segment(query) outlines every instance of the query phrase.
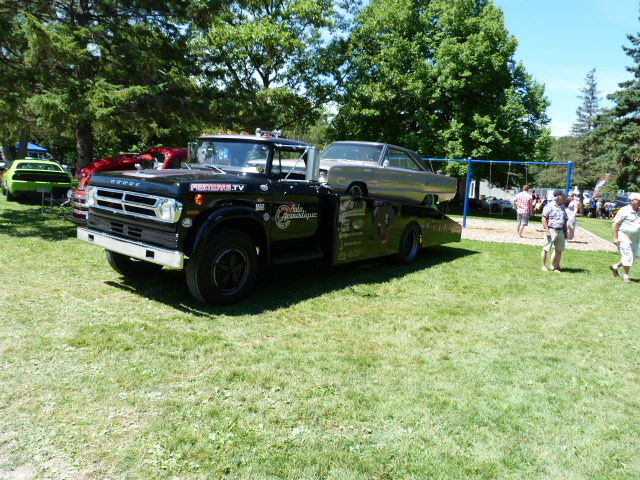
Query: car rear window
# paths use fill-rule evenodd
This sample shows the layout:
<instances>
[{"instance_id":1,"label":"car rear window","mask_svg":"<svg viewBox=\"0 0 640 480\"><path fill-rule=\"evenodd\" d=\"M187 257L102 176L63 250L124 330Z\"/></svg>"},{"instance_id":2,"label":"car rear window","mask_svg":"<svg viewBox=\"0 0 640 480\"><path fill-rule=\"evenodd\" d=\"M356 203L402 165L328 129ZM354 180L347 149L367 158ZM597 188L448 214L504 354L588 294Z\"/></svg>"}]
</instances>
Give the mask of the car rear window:
<instances>
[{"instance_id":1,"label":"car rear window","mask_svg":"<svg viewBox=\"0 0 640 480\"><path fill-rule=\"evenodd\" d=\"M57 172L62 171L62 168L55 164L47 164L35 162L21 162L17 164L16 169L27 169L32 170L51 171L55 171Z\"/></svg>"}]
</instances>

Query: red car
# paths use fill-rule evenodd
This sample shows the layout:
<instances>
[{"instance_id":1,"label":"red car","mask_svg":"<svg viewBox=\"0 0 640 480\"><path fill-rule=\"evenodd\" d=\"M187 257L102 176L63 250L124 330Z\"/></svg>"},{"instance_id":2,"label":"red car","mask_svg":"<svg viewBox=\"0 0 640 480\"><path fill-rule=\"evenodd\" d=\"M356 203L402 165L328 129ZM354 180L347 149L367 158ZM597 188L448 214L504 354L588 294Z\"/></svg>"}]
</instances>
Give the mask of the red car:
<instances>
[{"instance_id":1,"label":"red car","mask_svg":"<svg viewBox=\"0 0 640 480\"><path fill-rule=\"evenodd\" d=\"M68 218L75 223L83 225L87 222L88 209L85 204L85 189L92 174L99 171L111 171L134 170L139 168L156 169L179 169L188 156L188 150L184 148L168 147L152 147L138 154L128 153L96 160L79 169L75 174L79 182L79 186L69 190L68 195L73 213Z\"/></svg>"}]
</instances>

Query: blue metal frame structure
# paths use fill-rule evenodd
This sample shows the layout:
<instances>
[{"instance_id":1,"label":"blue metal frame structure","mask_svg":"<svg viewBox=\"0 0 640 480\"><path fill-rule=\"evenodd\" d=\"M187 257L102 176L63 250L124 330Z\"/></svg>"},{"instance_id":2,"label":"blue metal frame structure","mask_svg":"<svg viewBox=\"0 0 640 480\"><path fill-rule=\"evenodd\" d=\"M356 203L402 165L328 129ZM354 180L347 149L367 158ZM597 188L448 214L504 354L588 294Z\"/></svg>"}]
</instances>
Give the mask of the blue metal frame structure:
<instances>
[{"instance_id":1,"label":"blue metal frame structure","mask_svg":"<svg viewBox=\"0 0 640 480\"><path fill-rule=\"evenodd\" d=\"M556 166L568 165L568 171L565 192L566 194L570 189L570 184L572 172L572 162L542 162L520 161L481 160L469 159L447 159L423 158L423 161L465 162L467 162L468 166L466 180L463 214L463 228L466 228L466 222L468 210L468 202L471 179L472 165L474 163L505 164L513 165L517 164L545 166L553 165Z\"/></svg>"}]
</instances>

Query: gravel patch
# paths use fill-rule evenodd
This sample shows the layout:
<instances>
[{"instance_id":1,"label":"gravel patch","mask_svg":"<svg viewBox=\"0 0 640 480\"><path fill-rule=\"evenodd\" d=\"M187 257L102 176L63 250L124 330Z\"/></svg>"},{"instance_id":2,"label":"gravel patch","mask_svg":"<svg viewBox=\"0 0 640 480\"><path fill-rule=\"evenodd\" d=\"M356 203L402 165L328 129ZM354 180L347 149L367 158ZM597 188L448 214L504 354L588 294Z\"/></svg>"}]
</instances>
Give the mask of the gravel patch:
<instances>
[{"instance_id":1,"label":"gravel patch","mask_svg":"<svg viewBox=\"0 0 640 480\"><path fill-rule=\"evenodd\" d=\"M504 243L514 243L538 246L542 247L546 241L543 226L537 223L531 224L525 228L522 238L518 236L515 222L475 219L467 219L467 226L462 231L462 238L475 240ZM576 232L574 240L566 242L566 249L601 251L617 252L617 248L612 243L597 236L578 226ZM456 219L462 225L462 219Z\"/></svg>"}]
</instances>

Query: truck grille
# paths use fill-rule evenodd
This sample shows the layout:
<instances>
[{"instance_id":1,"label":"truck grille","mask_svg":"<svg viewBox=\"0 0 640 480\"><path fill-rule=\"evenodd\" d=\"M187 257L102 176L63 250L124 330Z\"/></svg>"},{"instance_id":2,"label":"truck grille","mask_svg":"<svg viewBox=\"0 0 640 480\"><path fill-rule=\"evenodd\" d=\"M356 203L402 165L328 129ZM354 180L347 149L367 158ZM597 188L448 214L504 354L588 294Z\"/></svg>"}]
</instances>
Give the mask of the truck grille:
<instances>
[{"instance_id":1,"label":"truck grille","mask_svg":"<svg viewBox=\"0 0 640 480\"><path fill-rule=\"evenodd\" d=\"M95 204L93 208L116 213L123 213L140 218L151 219L162 222L168 222L162 218L160 211L160 203L167 199L161 197L101 187L93 187L95 194Z\"/></svg>"},{"instance_id":2,"label":"truck grille","mask_svg":"<svg viewBox=\"0 0 640 480\"><path fill-rule=\"evenodd\" d=\"M109 213L102 214L92 209L88 219L88 227L95 230L107 233L121 238L144 243L170 249L176 249L178 245L178 239L177 226L174 224L170 224L137 220L130 221Z\"/></svg>"}]
</instances>

